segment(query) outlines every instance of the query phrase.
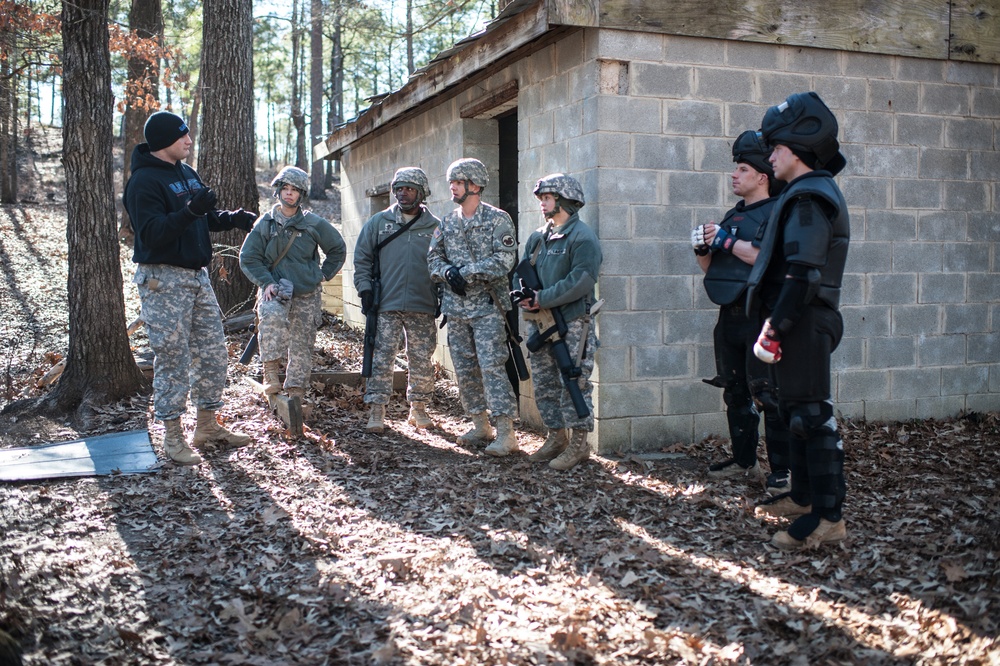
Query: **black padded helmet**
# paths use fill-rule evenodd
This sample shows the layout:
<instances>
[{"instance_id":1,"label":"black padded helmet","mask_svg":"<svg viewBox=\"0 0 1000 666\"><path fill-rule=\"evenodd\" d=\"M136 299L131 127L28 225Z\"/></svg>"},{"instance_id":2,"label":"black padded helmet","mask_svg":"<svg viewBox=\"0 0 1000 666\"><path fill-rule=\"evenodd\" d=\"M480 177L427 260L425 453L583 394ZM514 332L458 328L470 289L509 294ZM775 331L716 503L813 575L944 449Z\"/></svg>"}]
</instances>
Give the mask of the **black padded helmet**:
<instances>
[{"instance_id":1,"label":"black padded helmet","mask_svg":"<svg viewBox=\"0 0 1000 666\"><path fill-rule=\"evenodd\" d=\"M810 167L827 170L835 175L846 166L846 160L839 150L837 135L839 128L836 118L815 91L790 95L782 104L769 108L765 114L760 132L764 141L772 150L775 145L785 145L801 158L806 157L815 164Z\"/></svg>"},{"instance_id":2,"label":"black padded helmet","mask_svg":"<svg viewBox=\"0 0 1000 666\"><path fill-rule=\"evenodd\" d=\"M737 138L732 147L733 161L737 163L747 163L759 172L767 175L770 179L774 177L773 167L768 160L771 150L762 140L760 131L746 130Z\"/></svg>"}]
</instances>

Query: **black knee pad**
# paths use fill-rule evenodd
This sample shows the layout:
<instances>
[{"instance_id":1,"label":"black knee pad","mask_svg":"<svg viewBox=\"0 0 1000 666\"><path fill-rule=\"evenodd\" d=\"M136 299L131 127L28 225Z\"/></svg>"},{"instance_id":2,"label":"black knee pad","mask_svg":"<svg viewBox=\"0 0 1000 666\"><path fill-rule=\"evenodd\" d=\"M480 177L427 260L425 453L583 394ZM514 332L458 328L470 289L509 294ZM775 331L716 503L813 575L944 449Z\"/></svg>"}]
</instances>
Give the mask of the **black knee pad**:
<instances>
[{"instance_id":1,"label":"black knee pad","mask_svg":"<svg viewBox=\"0 0 1000 666\"><path fill-rule=\"evenodd\" d=\"M828 401L823 402L803 403L794 403L787 405L789 429L794 436L807 439L814 435L836 433L836 425L833 415L833 405Z\"/></svg>"}]
</instances>

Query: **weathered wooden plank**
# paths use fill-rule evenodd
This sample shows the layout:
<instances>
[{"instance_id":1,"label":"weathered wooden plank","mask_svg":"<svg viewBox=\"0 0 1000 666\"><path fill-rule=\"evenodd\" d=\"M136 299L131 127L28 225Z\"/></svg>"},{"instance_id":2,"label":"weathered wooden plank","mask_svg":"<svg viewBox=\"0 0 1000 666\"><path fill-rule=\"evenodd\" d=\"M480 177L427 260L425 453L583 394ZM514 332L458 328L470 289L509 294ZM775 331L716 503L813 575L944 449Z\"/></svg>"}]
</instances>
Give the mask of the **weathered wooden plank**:
<instances>
[{"instance_id":1,"label":"weathered wooden plank","mask_svg":"<svg viewBox=\"0 0 1000 666\"><path fill-rule=\"evenodd\" d=\"M362 378L359 372L312 372L310 378L310 382L319 382L327 386L338 384L345 385L353 385L360 384ZM406 389L407 381L407 373L403 370L394 370L393 377L392 387L394 391L401 391Z\"/></svg>"},{"instance_id":2,"label":"weathered wooden plank","mask_svg":"<svg viewBox=\"0 0 1000 666\"><path fill-rule=\"evenodd\" d=\"M966 61L990 63L1000 63L1000 0L955 0L952 5L951 20L951 44L950 55L952 59Z\"/></svg>"},{"instance_id":3,"label":"weathered wooden plank","mask_svg":"<svg viewBox=\"0 0 1000 666\"><path fill-rule=\"evenodd\" d=\"M602 0L546 0L548 8L549 21L550 25L569 25L581 27L597 27L599 13L598 6Z\"/></svg>"},{"instance_id":4,"label":"weathered wooden plank","mask_svg":"<svg viewBox=\"0 0 1000 666\"><path fill-rule=\"evenodd\" d=\"M338 159L342 150L359 139L412 113L418 105L459 84L464 84L498 60L514 52L545 34L550 28L544 1L531 6L466 47L457 50L446 58L431 64L418 76L412 77L402 88L374 104L356 119L313 147L314 159Z\"/></svg>"},{"instance_id":5,"label":"weathered wooden plank","mask_svg":"<svg viewBox=\"0 0 1000 666\"><path fill-rule=\"evenodd\" d=\"M290 397L278 394L272 395L267 395L263 384L248 377L247 381L254 390L266 398L271 409L281 418L290 434L296 437L302 436L304 432L304 426L301 401L298 397Z\"/></svg>"},{"instance_id":6,"label":"weathered wooden plank","mask_svg":"<svg viewBox=\"0 0 1000 666\"><path fill-rule=\"evenodd\" d=\"M944 59L948 57L948 0L922 0L883 2L866 0L713 0L600 0L599 27L646 31L669 34L803 46L830 49Z\"/></svg>"}]
</instances>

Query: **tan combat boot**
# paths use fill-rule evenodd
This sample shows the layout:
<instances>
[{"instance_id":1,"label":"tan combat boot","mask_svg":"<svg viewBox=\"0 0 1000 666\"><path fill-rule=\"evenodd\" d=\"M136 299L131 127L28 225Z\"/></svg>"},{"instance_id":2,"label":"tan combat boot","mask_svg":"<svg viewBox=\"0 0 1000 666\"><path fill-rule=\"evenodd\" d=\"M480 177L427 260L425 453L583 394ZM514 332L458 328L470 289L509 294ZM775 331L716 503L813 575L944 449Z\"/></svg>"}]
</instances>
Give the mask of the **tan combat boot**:
<instances>
[{"instance_id":1,"label":"tan combat boot","mask_svg":"<svg viewBox=\"0 0 1000 666\"><path fill-rule=\"evenodd\" d=\"M274 360L263 362L263 379L264 391L267 396L274 395L280 392L282 385L281 381L279 377L280 371L280 360Z\"/></svg>"},{"instance_id":2,"label":"tan combat boot","mask_svg":"<svg viewBox=\"0 0 1000 666\"><path fill-rule=\"evenodd\" d=\"M435 425L426 411L426 404L423 402L415 401L411 403L408 418L408 423L420 429L424 429Z\"/></svg>"},{"instance_id":3,"label":"tan combat boot","mask_svg":"<svg viewBox=\"0 0 1000 666\"><path fill-rule=\"evenodd\" d=\"M582 429L574 429L570 431L569 443L565 450L557 457L549 463L549 467L559 470L568 470L590 457L590 446L587 440L588 432Z\"/></svg>"},{"instance_id":4,"label":"tan combat boot","mask_svg":"<svg viewBox=\"0 0 1000 666\"><path fill-rule=\"evenodd\" d=\"M498 416L497 421L496 438L485 450L486 454L497 457L503 457L519 450L518 440L514 429L512 417L506 416Z\"/></svg>"},{"instance_id":5,"label":"tan combat boot","mask_svg":"<svg viewBox=\"0 0 1000 666\"><path fill-rule=\"evenodd\" d=\"M249 436L232 432L218 423L215 411L210 410L198 409L197 416L197 423L194 435L193 443L200 446L209 441L218 441L233 446L245 446L252 440Z\"/></svg>"},{"instance_id":6,"label":"tan combat boot","mask_svg":"<svg viewBox=\"0 0 1000 666\"><path fill-rule=\"evenodd\" d=\"M786 531L779 531L772 537L771 544L784 551L793 551L814 548L826 544L838 543L846 539L847 533L844 519L834 522L821 518L816 529L803 540L796 539Z\"/></svg>"},{"instance_id":7,"label":"tan combat boot","mask_svg":"<svg viewBox=\"0 0 1000 666\"><path fill-rule=\"evenodd\" d=\"M372 403L370 407L369 419L366 428L366 432L379 433L384 432L385 405L377 404Z\"/></svg>"},{"instance_id":8,"label":"tan combat boot","mask_svg":"<svg viewBox=\"0 0 1000 666\"><path fill-rule=\"evenodd\" d=\"M304 387L290 387L285 390L286 395L290 398L298 398L302 402L304 401L305 391Z\"/></svg>"},{"instance_id":9,"label":"tan combat boot","mask_svg":"<svg viewBox=\"0 0 1000 666\"><path fill-rule=\"evenodd\" d=\"M549 430L546 440L540 448L534 453L528 456L528 460L532 462L548 462L559 456L567 447L569 443L568 432L565 428Z\"/></svg>"},{"instance_id":10,"label":"tan combat boot","mask_svg":"<svg viewBox=\"0 0 1000 666\"><path fill-rule=\"evenodd\" d=\"M165 429L163 444L165 453L171 460L180 465L194 465L202 462L201 456L188 445L183 432L180 418L164 421Z\"/></svg>"},{"instance_id":11,"label":"tan combat boot","mask_svg":"<svg viewBox=\"0 0 1000 666\"><path fill-rule=\"evenodd\" d=\"M470 417L472 419L474 428L458 438L460 444L470 444L482 441L489 441L493 440L496 434L489 421L488 414L484 411L479 413L471 414Z\"/></svg>"}]
</instances>

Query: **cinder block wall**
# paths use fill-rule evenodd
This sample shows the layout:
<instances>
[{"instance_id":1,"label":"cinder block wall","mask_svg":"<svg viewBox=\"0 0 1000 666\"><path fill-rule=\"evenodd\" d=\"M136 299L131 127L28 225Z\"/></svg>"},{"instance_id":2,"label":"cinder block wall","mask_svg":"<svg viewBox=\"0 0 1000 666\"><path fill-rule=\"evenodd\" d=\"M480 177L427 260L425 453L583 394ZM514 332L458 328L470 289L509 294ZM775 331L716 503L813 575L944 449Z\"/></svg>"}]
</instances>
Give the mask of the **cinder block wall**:
<instances>
[{"instance_id":1,"label":"cinder block wall","mask_svg":"<svg viewBox=\"0 0 1000 666\"><path fill-rule=\"evenodd\" d=\"M731 142L742 130L758 127L766 108L794 92L816 90L837 114L849 167L837 178L852 211L852 238L843 298L845 337L834 357L834 398L841 415L876 420L903 420L1000 409L1000 335L998 331L1000 208L1000 171L998 66L982 65L625 32L596 30L581 33L586 56L596 73L599 93L585 101L584 130L598 135L583 150L571 151L569 169L581 173L596 205L583 210L595 217L606 255L600 293L609 303L600 319L600 449L648 449L726 431L720 392L699 380L714 375L712 333L717 311L707 298L688 243L689 230L697 224L718 219L735 201L730 188Z\"/></svg>"},{"instance_id":2,"label":"cinder block wall","mask_svg":"<svg viewBox=\"0 0 1000 666\"><path fill-rule=\"evenodd\" d=\"M843 298L845 337L834 357L834 399L841 415L879 420L901 420L1000 410L1000 256L1000 145L1000 67L587 28L535 52L419 116L355 147L343 160L344 229L350 248L370 210L363 190L389 181L395 168L405 163L424 167L432 181L431 207L439 216L451 209L445 178L446 165L465 153L489 161L494 145L490 120L460 120L459 109L511 80L518 80L520 238L522 245L539 220L531 186L540 175L563 170L581 179L589 202L580 215L600 233L605 258L599 290L607 305L598 319L597 430L593 438L601 451L653 449L726 431L721 391L700 381L715 374L711 335L718 311L707 297L687 239L693 225L718 219L736 202L729 185L732 140L747 128L757 128L766 109L794 92L816 89L837 115L849 167L837 178L851 208L852 238ZM351 260L344 275L348 317L361 321L353 300Z\"/></svg>"}]
</instances>

